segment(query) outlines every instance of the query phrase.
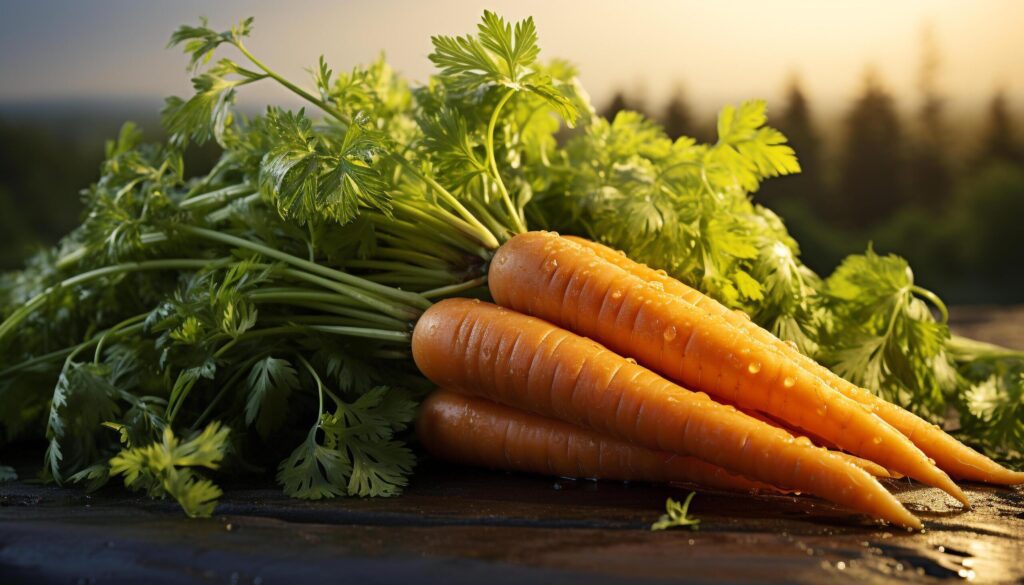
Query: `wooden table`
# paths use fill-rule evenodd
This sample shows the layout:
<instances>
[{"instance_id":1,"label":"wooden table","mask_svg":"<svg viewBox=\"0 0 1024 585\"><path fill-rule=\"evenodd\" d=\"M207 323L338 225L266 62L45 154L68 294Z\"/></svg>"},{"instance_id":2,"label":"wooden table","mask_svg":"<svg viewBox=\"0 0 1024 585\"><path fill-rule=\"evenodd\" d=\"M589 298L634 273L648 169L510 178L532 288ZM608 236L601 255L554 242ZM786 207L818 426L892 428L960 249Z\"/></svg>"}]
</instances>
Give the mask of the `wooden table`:
<instances>
[{"instance_id":1,"label":"wooden table","mask_svg":"<svg viewBox=\"0 0 1024 585\"><path fill-rule=\"evenodd\" d=\"M311 502L288 499L272 486L225 485L226 495L212 520L187 520L171 502L154 502L114 487L89 497L80 491L20 482L0 485L0 583L237 583L241 584L314 583L509 583L550 582L586 584L683 582L864 583L897 581L924 582L1024 583L1024 488L1007 489L967 486L975 508L966 512L939 491L902 481L890 482L898 497L925 521L926 531L914 534L875 523L817 499L791 496L741 496L701 491L690 509L702 521L698 531L651 532L647 527L660 515L666 497L684 498L688 490L668 487L570 481L465 469L424 460L405 495L400 498ZM1008 343L998 335L985 335L986 322L1004 324L1007 317L974 312L966 327L975 336Z\"/></svg>"}]
</instances>

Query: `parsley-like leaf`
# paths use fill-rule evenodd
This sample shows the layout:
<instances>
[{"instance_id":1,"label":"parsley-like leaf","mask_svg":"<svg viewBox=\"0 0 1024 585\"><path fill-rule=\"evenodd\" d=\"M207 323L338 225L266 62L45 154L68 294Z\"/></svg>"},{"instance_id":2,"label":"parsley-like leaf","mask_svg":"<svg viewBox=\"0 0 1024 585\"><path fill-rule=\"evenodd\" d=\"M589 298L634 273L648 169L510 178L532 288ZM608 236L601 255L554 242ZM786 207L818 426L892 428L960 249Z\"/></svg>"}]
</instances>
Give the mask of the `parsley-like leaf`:
<instances>
[{"instance_id":1,"label":"parsley-like leaf","mask_svg":"<svg viewBox=\"0 0 1024 585\"><path fill-rule=\"evenodd\" d=\"M666 513L659 518L656 522L651 525L651 530L654 531L685 527L696 530L701 520L693 518L688 515L688 509L693 498L696 492L691 492L682 503L670 498L666 499Z\"/></svg>"}]
</instances>

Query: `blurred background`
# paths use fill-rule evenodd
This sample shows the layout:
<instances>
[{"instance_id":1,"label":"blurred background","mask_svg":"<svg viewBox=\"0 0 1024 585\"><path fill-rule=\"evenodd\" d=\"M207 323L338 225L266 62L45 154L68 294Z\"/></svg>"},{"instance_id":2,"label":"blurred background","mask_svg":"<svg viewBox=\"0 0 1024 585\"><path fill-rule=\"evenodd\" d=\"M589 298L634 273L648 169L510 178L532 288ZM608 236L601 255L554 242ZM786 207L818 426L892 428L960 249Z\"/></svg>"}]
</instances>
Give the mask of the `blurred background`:
<instances>
[{"instance_id":1,"label":"blurred background","mask_svg":"<svg viewBox=\"0 0 1024 585\"><path fill-rule=\"evenodd\" d=\"M0 205L0 269L16 267L36 246L51 244L78 222L78 192L95 178L105 139L113 137L124 120L136 120L151 139L161 139L158 116L164 96L191 93L183 55L164 46L175 27L207 15L216 28L225 28L247 15L257 18L252 48L285 74L298 76L322 54L337 71L368 61L383 51L395 67L418 82L429 77L430 34L460 34L473 29L484 7L514 19L534 15L544 55L574 61L596 105L608 116L623 108L637 109L663 122L670 134L714 140L715 111L723 104L753 98L769 100L769 122L789 135L804 168L802 175L769 181L755 199L779 212L800 244L807 264L827 274L844 254L863 251L870 240L878 251L900 253L912 262L919 282L955 303L1007 303L1024 301L1024 42L1024 2L1013 0L829 0L752 0L721 2L572 0L568 1L416 2L410 0L253 2L0 0ZM246 95L242 108L294 103L269 85ZM191 152L194 170L210 164L215 151Z\"/></svg>"}]
</instances>

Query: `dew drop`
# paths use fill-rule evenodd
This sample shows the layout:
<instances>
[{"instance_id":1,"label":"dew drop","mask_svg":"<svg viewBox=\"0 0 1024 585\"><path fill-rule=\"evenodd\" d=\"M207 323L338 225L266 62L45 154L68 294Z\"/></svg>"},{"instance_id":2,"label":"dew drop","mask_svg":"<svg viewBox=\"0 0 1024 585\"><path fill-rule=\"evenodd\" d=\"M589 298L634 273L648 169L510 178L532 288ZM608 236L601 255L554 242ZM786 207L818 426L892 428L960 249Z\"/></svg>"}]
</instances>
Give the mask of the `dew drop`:
<instances>
[{"instance_id":1,"label":"dew drop","mask_svg":"<svg viewBox=\"0 0 1024 585\"><path fill-rule=\"evenodd\" d=\"M785 343L793 349L796 350L800 349L798 347L798 346L795 341L791 340L786 340Z\"/></svg>"},{"instance_id":2,"label":"dew drop","mask_svg":"<svg viewBox=\"0 0 1024 585\"><path fill-rule=\"evenodd\" d=\"M928 457L928 463L933 466L937 463L936 462L933 458Z\"/></svg>"},{"instance_id":3,"label":"dew drop","mask_svg":"<svg viewBox=\"0 0 1024 585\"><path fill-rule=\"evenodd\" d=\"M622 296L622 291L618 290L616 290L611 293L611 298L617 300L621 298Z\"/></svg>"},{"instance_id":4,"label":"dew drop","mask_svg":"<svg viewBox=\"0 0 1024 585\"><path fill-rule=\"evenodd\" d=\"M545 263L545 266L546 270L551 271L555 270L558 266L558 262L557 259L551 259Z\"/></svg>"},{"instance_id":5,"label":"dew drop","mask_svg":"<svg viewBox=\"0 0 1024 585\"><path fill-rule=\"evenodd\" d=\"M795 385L796 381L794 378L790 377L785 377L783 381L783 386L786 388L791 388Z\"/></svg>"},{"instance_id":6,"label":"dew drop","mask_svg":"<svg viewBox=\"0 0 1024 585\"><path fill-rule=\"evenodd\" d=\"M664 291L664 286L661 282L655 281L650 281L647 283L649 287L655 290L662 291Z\"/></svg>"},{"instance_id":7,"label":"dew drop","mask_svg":"<svg viewBox=\"0 0 1024 585\"><path fill-rule=\"evenodd\" d=\"M846 562L840 561L836 564L836 568L841 571L845 570L847 566Z\"/></svg>"},{"instance_id":8,"label":"dew drop","mask_svg":"<svg viewBox=\"0 0 1024 585\"><path fill-rule=\"evenodd\" d=\"M663 269L659 269L654 272L660 276L667 276L667 272Z\"/></svg>"},{"instance_id":9,"label":"dew drop","mask_svg":"<svg viewBox=\"0 0 1024 585\"><path fill-rule=\"evenodd\" d=\"M758 362L751 362L747 368L748 372L752 374L757 374L762 368L762 364Z\"/></svg>"},{"instance_id":10,"label":"dew drop","mask_svg":"<svg viewBox=\"0 0 1024 585\"><path fill-rule=\"evenodd\" d=\"M620 249L621 250L616 250L616 253L621 256L626 256L626 252L625 251Z\"/></svg>"},{"instance_id":11,"label":"dew drop","mask_svg":"<svg viewBox=\"0 0 1024 585\"><path fill-rule=\"evenodd\" d=\"M740 353L743 355L747 355L751 352L750 348L744 348L740 350Z\"/></svg>"},{"instance_id":12,"label":"dew drop","mask_svg":"<svg viewBox=\"0 0 1024 585\"><path fill-rule=\"evenodd\" d=\"M625 360L629 363L635 365L637 364L637 361L633 358L629 357Z\"/></svg>"},{"instance_id":13,"label":"dew drop","mask_svg":"<svg viewBox=\"0 0 1024 585\"><path fill-rule=\"evenodd\" d=\"M801 446L812 446L812 442L808 437L804 436L800 436L795 439L795 443Z\"/></svg>"},{"instance_id":14,"label":"dew drop","mask_svg":"<svg viewBox=\"0 0 1024 585\"><path fill-rule=\"evenodd\" d=\"M876 436L872 438L872 443L876 445L881 444L882 440L882 438L878 436Z\"/></svg>"},{"instance_id":15,"label":"dew drop","mask_svg":"<svg viewBox=\"0 0 1024 585\"><path fill-rule=\"evenodd\" d=\"M669 342L675 339L677 335L677 328L673 325L669 325L663 332L663 337L666 342Z\"/></svg>"}]
</instances>

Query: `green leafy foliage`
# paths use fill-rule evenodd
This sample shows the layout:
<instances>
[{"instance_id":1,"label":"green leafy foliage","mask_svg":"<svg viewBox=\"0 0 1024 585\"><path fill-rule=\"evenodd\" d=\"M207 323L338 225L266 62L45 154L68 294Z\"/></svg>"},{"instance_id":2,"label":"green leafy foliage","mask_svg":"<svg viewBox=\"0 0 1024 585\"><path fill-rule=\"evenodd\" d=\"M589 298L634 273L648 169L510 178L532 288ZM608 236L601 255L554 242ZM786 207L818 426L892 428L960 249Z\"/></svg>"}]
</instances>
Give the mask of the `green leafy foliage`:
<instances>
[{"instance_id":1,"label":"green leafy foliage","mask_svg":"<svg viewBox=\"0 0 1024 585\"><path fill-rule=\"evenodd\" d=\"M656 522L651 525L651 530L655 531L686 527L692 530L697 530L700 520L689 516L688 508L696 492L691 492L682 503L670 498L666 499L666 513L661 516Z\"/></svg>"},{"instance_id":2,"label":"green leafy foliage","mask_svg":"<svg viewBox=\"0 0 1024 585\"><path fill-rule=\"evenodd\" d=\"M416 404L397 392L378 386L350 404L334 398L336 409L334 413L322 413L316 425L311 428L306 438L279 467L277 478L288 495L305 499L320 499L345 495L360 496L394 496L407 482L406 477L411 471L414 462L412 451L393 439L394 433L402 429L412 420Z\"/></svg>"},{"instance_id":3,"label":"green leafy foliage","mask_svg":"<svg viewBox=\"0 0 1024 585\"><path fill-rule=\"evenodd\" d=\"M966 392L959 396L960 434L963 439L981 449L992 457L1019 468L1024 464L1024 355L1008 355L1002 351L994 352L990 349L970 353L961 372L970 383Z\"/></svg>"},{"instance_id":4,"label":"green leafy foliage","mask_svg":"<svg viewBox=\"0 0 1024 585\"><path fill-rule=\"evenodd\" d=\"M940 419L946 415L946 400L956 388L958 380L952 358L946 353L946 344L950 338L948 327L934 318L926 303L918 295L934 296L914 285L912 271L904 260L893 255L879 256L870 247L865 255L849 256L824 283L833 317L825 361L840 375L861 386L872 389L891 401L934 419Z\"/></svg>"},{"instance_id":5,"label":"green leafy foliage","mask_svg":"<svg viewBox=\"0 0 1024 585\"><path fill-rule=\"evenodd\" d=\"M229 429L221 427L218 423L211 423L200 433L184 442L177 438L169 428L164 430L162 440L146 446L126 448L110 460L110 475L123 475L126 487L147 492L152 497L170 497L176 500L190 517L210 517L216 505L216 501L222 494L221 490L209 480L200 476L193 468L200 467L214 470L218 468L227 451Z\"/></svg>"},{"instance_id":6,"label":"green leafy foliage","mask_svg":"<svg viewBox=\"0 0 1024 585\"><path fill-rule=\"evenodd\" d=\"M267 437L283 424L290 394L299 388L298 374L287 360L277 359L269 356L254 363L247 379L249 390L245 411L245 420L247 425L254 425L262 437Z\"/></svg>"}]
</instances>

